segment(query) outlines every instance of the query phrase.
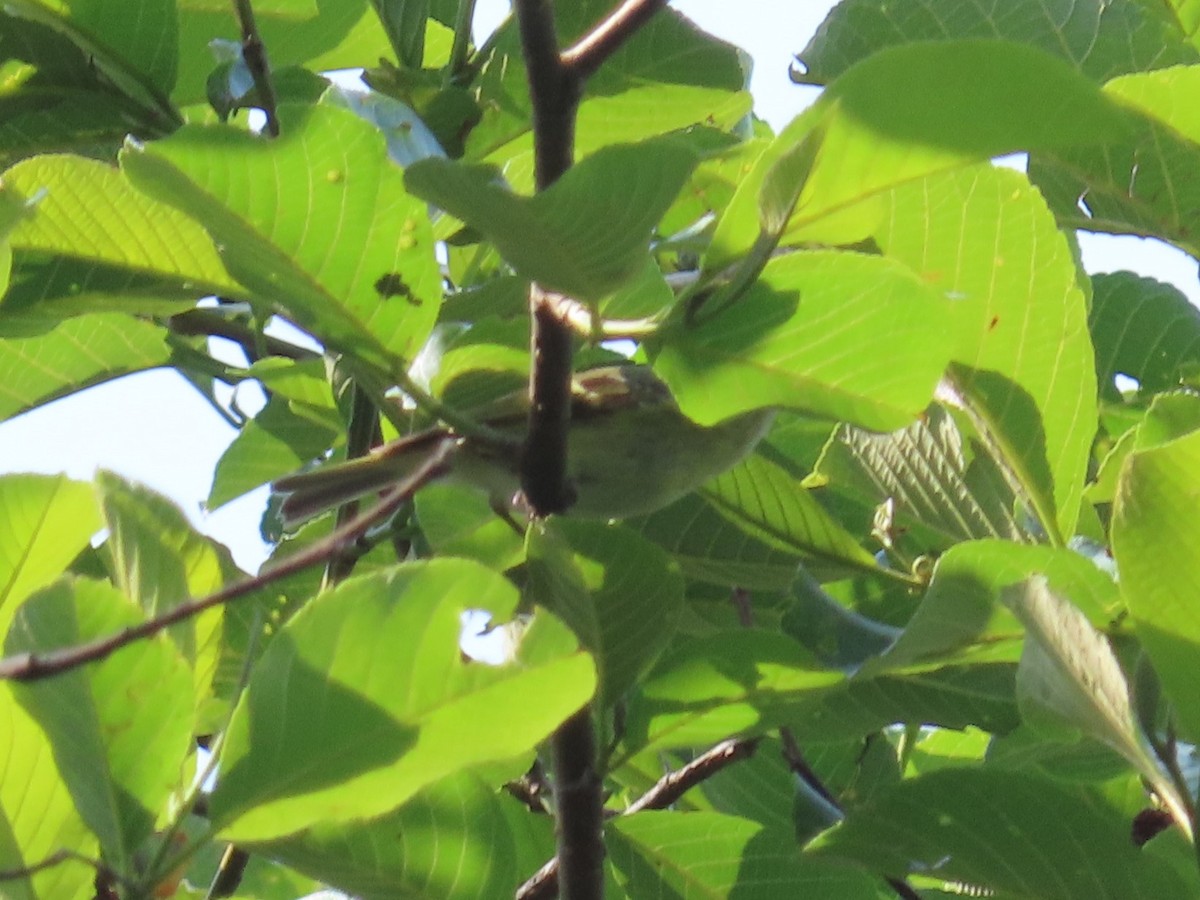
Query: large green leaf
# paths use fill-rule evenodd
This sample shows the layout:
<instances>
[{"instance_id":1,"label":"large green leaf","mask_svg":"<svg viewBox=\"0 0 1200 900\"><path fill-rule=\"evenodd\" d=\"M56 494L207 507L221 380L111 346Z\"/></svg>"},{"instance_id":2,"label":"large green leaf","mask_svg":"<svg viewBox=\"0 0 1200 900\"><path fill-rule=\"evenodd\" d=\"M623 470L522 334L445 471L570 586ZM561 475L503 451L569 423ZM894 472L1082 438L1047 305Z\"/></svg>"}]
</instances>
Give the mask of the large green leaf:
<instances>
[{"instance_id":1,"label":"large green leaf","mask_svg":"<svg viewBox=\"0 0 1200 900\"><path fill-rule=\"evenodd\" d=\"M1015 660L1019 653L1023 629L1017 619L999 602L1001 589L1037 573L1047 577L1054 589L1070 599L1095 625L1106 626L1121 612L1120 594L1111 579L1084 556L1064 549L1020 544L993 539L959 543L940 558L928 591L896 644L874 664L868 664L868 670L877 671L935 661L966 661L983 652Z\"/></svg>"},{"instance_id":2,"label":"large green leaf","mask_svg":"<svg viewBox=\"0 0 1200 900\"><path fill-rule=\"evenodd\" d=\"M195 531L180 509L164 497L144 487L131 484L111 473L103 472L97 476L96 486L108 533L109 566L113 583L139 605L148 618L162 615L186 601L212 593L241 576L227 549ZM223 609L218 607L173 626L167 633L193 671L195 708L206 713L206 731L221 726L209 707L222 649Z\"/></svg>"},{"instance_id":3,"label":"large green leaf","mask_svg":"<svg viewBox=\"0 0 1200 900\"><path fill-rule=\"evenodd\" d=\"M175 82L177 63L177 28L175 3L171 0L76 0L63 4L39 0L33 4L45 7L65 7L61 30L83 47L102 46L111 51L115 57L134 69L151 85L164 94L169 94ZM20 13L25 3L19 0L8 7Z\"/></svg>"},{"instance_id":4,"label":"large green leaf","mask_svg":"<svg viewBox=\"0 0 1200 900\"><path fill-rule=\"evenodd\" d=\"M927 179L892 193L878 241L888 255L908 263L927 280L958 297L950 310L961 326L962 343L955 348L950 401L965 405L998 463L1008 469L1048 534L1073 535L1090 451L1097 424L1093 354L1087 327L1087 302L1077 282L1077 268L1072 251L1040 197L1018 173L985 165Z\"/></svg>"},{"instance_id":5,"label":"large green leaf","mask_svg":"<svg viewBox=\"0 0 1200 900\"><path fill-rule=\"evenodd\" d=\"M1131 701L1129 684L1114 653L1103 634L1097 631L1078 608L1050 589L1044 576L1036 576L1002 591L1001 598L1026 628L1027 635L1016 680L1024 719L1030 724L1048 720L1052 728L1066 725L1111 747L1123 756L1152 787L1163 804L1183 822L1187 822L1187 803L1156 760L1137 722Z\"/></svg>"},{"instance_id":6,"label":"large green leaf","mask_svg":"<svg viewBox=\"0 0 1200 900\"><path fill-rule=\"evenodd\" d=\"M1115 504L1112 531L1113 548L1121 574L1121 587L1139 637L1158 674L1167 697L1172 700L1181 731L1192 741L1200 737L1200 712L1194 700L1200 690L1200 672L1195 664L1200 648L1200 572L1196 565L1196 549L1200 544L1200 523L1195 514L1196 500L1200 493L1200 432L1194 432L1170 442L1130 454L1122 467Z\"/></svg>"},{"instance_id":7,"label":"large green leaf","mask_svg":"<svg viewBox=\"0 0 1200 900\"><path fill-rule=\"evenodd\" d=\"M212 293L239 293L241 288L227 273L210 238L198 224L185 215L136 191L117 168L80 156L52 155L35 157L15 165L4 174L5 183L34 199L31 216L14 231L11 241L19 266L22 256L55 258L56 268L70 267L69 279L56 272L37 271L39 283L62 283L58 295L74 297L91 292L116 293L153 279L154 286L166 296L197 298ZM89 282L115 270L128 280L94 286ZM42 287L40 300L49 292Z\"/></svg>"},{"instance_id":8,"label":"large green leaf","mask_svg":"<svg viewBox=\"0 0 1200 900\"><path fill-rule=\"evenodd\" d=\"M64 476L8 475L0 479L0 512L6 525L0 535L0 630L4 634L18 606L36 590L51 583L87 545L102 525L90 485L69 481Z\"/></svg>"},{"instance_id":9,"label":"large green leaf","mask_svg":"<svg viewBox=\"0 0 1200 900\"><path fill-rule=\"evenodd\" d=\"M742 630L717 632L691 641L664 657L630 702L621 757L649 748L702 747L732 735L756 734L787 723L801 733L818 733L828 740L859 737L894 723L926 723L958 728L974 725L1003 733L1017 724L1014 690L1015 663L982 659L968 666L916 666L883 674L848 677L839 670L826 668L796 641L768 630Z\"/></svg>"},{"instance_id":10,"label":"large green leaf","mask_svg":"<svg viewBox=\"0 0 1200 900\"><path fill-rule=\"evenodd\" d=\"M10 684L0 682L0 731L6 738L0 742L0 870L9 872L37 865L65 847L85 856L96 853L96 841L77 811L69 790L55 763L53 745L36 721L17 703ZM29 879L10 878L3 882L3 895L12 900L87 900L94 897L94 871L82 862L69 860L40 871Z\"/></svg>"},{"instance_id":11,"label":"large green leaf","mask_svg":"<svg viewBox=\"0 0 1200 900\"><path fill-rule=\"evenodd\" d=\"M194 733L191 674L186 663L164 635L141 640L96 663L45 680L14 687L16 698L49 736L58 766L80 813L100 841L106 860L121 874L133 873L133 853L152 832L170 797L190 775L185 771ZM144 620L137 606L106 582L76 579L62 581L39 592L20 608L4 645L6 654L56 649L102 637Z\"/></svg>"},{"instance_id":12,"label":"large green leaf","mask_svg":"<svg viewBox=\"0 0 1200 900\"><path fill-rule=\"evenodd\" d=\"M1117 807L1101 792L1077 788L1025 771L1000 771L947 768L901 782L851 812L847 819L809 844L809 852L855 862L896 877L925 872L1007 897L1046 900L1135 900L1194 896L1200 888L1194 869L1187 879L1137 847L1129 838L1131 812Z\"/></svg>"},{"instance_id":13,"label":"large green leaf","mask_svg":"<svg viewBox=\"0 0 1200 900\"><path fill-rule=\"evenodd\" d=\"M998 41L964 41L921 43L889 48L853 66L827 89L815 106L793 122L764 150L721 218L704 262L705 270L718 271L750 249L757 238L762 211L794 193L797 197L782 242L854 243L866 239L885 217L879 198L897 186L1016 151L1097 143L1124 135L1129 129L1122 109L1064 63L1029 47ZM812 168L787 164L787 158L817 133L821 136Z\"/></svg>"},{"instance_id":14,"label":"large green leaf","mask_svg":"<svg viewBox=\"0 0 1200 900\"><path fill-rule=\"evenodd\" d=\"M330 348L391 371L397 358L409 359L423 343L437 315L440 282L425 205L405 192L401 172L389 162L378 130L346 111L326 106L310 108L287 106L281 109L283 136L273 141L227 126L186 125L168 139L139 147L130 145L122 154L122 164L137 188L186 212L205 227L219 247L226 267L255 297L305 328Z\"/></svg>"},{"instance_id":15,"label":"large green leaf","mask_svg":"<svg viewBox=\"0 0 1200 900\"><path fill-rule=\"evenodd\" d=\"M891 430L909 424L925 407L958 341L950 300L917 279L906 267L882 257L835 251L796 252L773 260L743 296L708 315L696 326L681 324L667 334L654 362L656 371L669 383L684 413L705 425L747 410L776 404L877 430ZM930 328L934 321L948 326L942 331Z\"/></svg>"},{"instance_id":16,"label":"large green leaf","mask_svg":"<svg viewBox=\"0 0 1200 900\"><path fill-rule=\"evenodd\" d=\"M121 0L75 0L63 8L54 9L39 0L8 0L4 13L41 26L65 38L83 54L87 67L100 76L97 81L131 101L137 117L157 130L168 130L180 124L178 114L167 98L175 79L177 59L176 51L175 4L169 0L134 0L136 11Z\"/></svg>"},{"instance_id":17,"label":"large green leaf","mask_svg":"<svg viewBox=\"0 0 1200 900\"><path fill-rule=\"evenodd\" d=\"M686 812L650 811L614 820L607 831L610 862L617 879L631 898L654 897L664 900L709 897L819 897L825 900L879 900L894 895L883 883L868 874L822 860L807 859L797 853L791 828L767 827L747 819L710 812Z\"/></svg>"},{"instance_id":18,"label":"large green leaf","mask_svg":"<svg viewBox=\"0 0 1200 900\"><path fill-rule=\"evenodd\" d=\"M856 62L887 47L928 40L942 41L969 38L998 38L1026 44L1060 57L1084 74L1100 82L1126 72L1146 70L1196 60L1196 53L1149 8L1136 0L1085 0L1061 5L1043 0L986 0L966 5L953 0L903 0L882 5L874 0L844 0L836 6L798 58L804 68L792 77L807 83L826 84Z\"/></svg>"},{"instance_id":19,"label":"large green leaf","mask_svg":"<svg viewBox=\"0 0 1200 900\"><path fill-rule=\"evenodd\" d=\"M350 580L305 606L272 640L255 669L230 726L222 760L222 773L210 805L213 820L227 838L243 841L263 841L294 834L317 822L333 823L374 817L398 807L424 787L464 769L526 753L590 698L596 686L593 662L568 644L528 662L513 661L497 668L465 660L458 646L461 615L469 609L486 609L497 623L511 619L519 600L516 590L496 573L464 560L442 559L404 565Z\"/></svg>"},{"instance_id":20,"label":"large green leaf","mask_svg":"<svg viewBox=\"0 0 1200 900\"><path fill-rule=\"evenodd\" d=\"M691 151L679 141L667 139L602 148L576 165L547 190L533 197L518 196L497 182L494 169L431 159L412 165L404 181L413 192L483 233L518 273L547 287L584 301L598 302L643 269L652 229L674 200L697 162Z\"/></svg>"},{"instance_id":21,"label":"large green leaf","mask_svg":"<svg viewBox=\"0 0 1200 900\"><path fill-rule=\"evenodd\" d=\"M777 541L769 542L749 535L730 518L722 514L695 492L648 517L625 521L626 526L635 528L645 537L668 550L688 578L709 583L753 590L784 590L791 584L801 557L796 548L783 546Z\"/></svg>"},{"instance_id":22,"label":"large green leaf","mask_svg":"<svg viewBox=\"0 0 1200 900\"><path fill-rule=\"evenodd\" d=\"M743 532L767 545L813 562L824 569L879 572L875 560L836 519L830 516L809 491L783 467L760 455L752 455L737 466L702 486L700 493L710 504Z\"/></svg>"},{"instance_id":23,"label":"large green leaf","mask_svg":"<svg viewBox=\"0 0 1200 900\"><path fill-rule=\"evenodd\" d=\"M74 392L128 373L160 366L167 362L171 354L162 328L134 317L116 313L97 313L64 320L39 314L0 316L0 417L6 418Z\"/></svg>"},{"instance_id":24,"label":"large green leaf","mask_svg":"<svg viewBox=\"0 0 1200 900\"><path fill-rule=\"evenodd\" d=\"M1093 294L1089 325L1095 349L1097 376L1101 395L1112 402L1121 398L1113 379L1119 374L1136 379L1141 390L1148 393L1176 387L1183 377L1200 372L1200 313L1177 287L1149 278L1142 278L1130 272L1092 276Z\"/></svg>"},{"instance_id":25,"label":"large green leaf","mask_svg":"<svg viewBox=\"0 0 1200 900\"><path fill-rule=\"evenodd\" d=\"M310 872L325 882L364 900L385 900L398 897L435 897L449 900L512 895L522 882L555 853L549 820L531 815L527 809L475 773L461 773L441 781L420 792L397 811L367 823L318 823L298 836L271 843L265 852L301 871Z\"/></svg>"},{"instance_id":26,"label":"large green leaf","mask_svg":"<svg viewBox=\"0 0 1200 900\"><path fill-rule=\"evenodd\" d=\"M973 441L965 441L954 420L940 404L931 404L921 417L904 429L887 434L876 434L848 426L841 427L823 451L818 467L821 478L873 507L891 502L894 528L899 531L916 527L931 530L943 543L989 537L1026 540L1026 529L1014 513L1014 490L983 448Z\"/></svg>"},{"instance_id":27,"label":"large green leaf","mask_svg":"<svg viewBox=\"0 0 1200 900\"><path fill-rule=\"evenodd\" d=\"M1200 64L1121 76L1106 84L1104 92L1130 110L1127 114L1135 126L1123 139L1111 141L1103 146L1066 148L1030 156L1030 174L1064 224L1086 230L1160 236L1195 255L1200 249L1194 226L1200 211L1200 191L1190 174L1200 162L1200 119L1194 115L1192 102L1200 87Z\"/></svg>"},{"instance_id":28,"label":"large green leaf","mask_svg":"<svg viewBox=\"0 0 1200 900\"><path fill-rule=\"evenodd\" d=\"M683 606L684 586L681 574L665 552L630 529L618 524L563 520L552 524L555 534L530 537L528 565L533 596L571 625L596 659L601 679L601 697L609 704L616 702L643 676L674 635ZM572 590L579 592L577 614L582 621L577 625L563 601ZM554 537L566 546L553 548Z\"/></svg>"}]
</instances>

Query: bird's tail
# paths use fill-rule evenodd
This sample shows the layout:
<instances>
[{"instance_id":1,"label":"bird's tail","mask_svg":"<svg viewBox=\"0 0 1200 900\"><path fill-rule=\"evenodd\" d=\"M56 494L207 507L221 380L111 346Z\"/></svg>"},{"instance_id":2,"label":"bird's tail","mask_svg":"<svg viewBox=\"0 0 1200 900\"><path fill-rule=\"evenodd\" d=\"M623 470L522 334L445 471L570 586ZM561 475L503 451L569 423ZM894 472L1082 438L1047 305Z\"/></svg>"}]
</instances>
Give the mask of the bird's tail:
<instances>
[{"instance_id":1,"label":"bird's tail","mask_svg":"<svg viewBox=\"0 0 1200 900\"><path fill-rule=\"evenodd\" d=\"M273 483L274 490L284 495L280 510L284 524L289 527L311 518L321 513L369 494L382 491L412 474L438 447L441 442L453 438L443 429L430 429L419 433L394 440L359 458L345 462L332 464L281 478Z\"/></svg>"}]
</instances>

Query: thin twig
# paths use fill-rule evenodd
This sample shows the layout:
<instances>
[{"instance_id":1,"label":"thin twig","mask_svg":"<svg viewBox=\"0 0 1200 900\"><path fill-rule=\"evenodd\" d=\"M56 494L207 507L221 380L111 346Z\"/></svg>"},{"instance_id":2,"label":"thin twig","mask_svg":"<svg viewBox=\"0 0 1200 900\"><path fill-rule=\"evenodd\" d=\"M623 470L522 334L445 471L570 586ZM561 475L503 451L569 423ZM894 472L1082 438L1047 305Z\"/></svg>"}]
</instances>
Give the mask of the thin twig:
<instances>
[{"instance_id":1,"label":"thin twig","mask_svg":"<svg viewBox=\"0 0 1200 900\"><path fill-rule=\"evenodd\" d=\"M222 338L237 344L251 363L263 356L263 350L269 355L300 361L320 358L320 353L269 335L262 335L246 325L207 309L197 309L171 316L166 322L167 326L173 333L185 336L204 336Z\"/></svg>"},{"instance_id":2,"label":"thin twig","mask_svg":"<svg viewBox=\"0 0 1200 900\"><path fill-rule=\"evenodd\" d=\"M645 810L663 810L674 804L688 791L732 764L752 756L758 746L758 739L729 739L714 746L681 768L666 774L653 786L623 811L621 815L632 815ZM549 861L516 892L516 900L547 900L557 894L559 866L557 856Z\"/></svg>"},{"instance_id":3,"label":"thin twig","mask_svg":"<svg viewBox=\"0 0 1200 900\"><path fill-rule=\"evenodd\" d=\"M561 53L562 65L579 78L585 79L591 75L651 18L654 14L667 5L665 0L627 0L573 45Z\"/></svg>"},{"instance_id":4,"label":"thin twig","mask_svg":"<svg viewBox=\"0 0 1200 900\"><path fill-rule=\"evenodd\" d=\"M107 872L105 866L99 861L65 848L58 850L44 859L31 865L14 869L0 870L0 882L27 879L41 872L70 861L80 862L99 872Z\"/></svg>"},{"instance_id":5,"label":"thin twig","mask_svg":"<svg viewBox=\"0 0 1200 900\"><path fill-rule=\"evenodd\" d=\"M383 495L378 504L331 533L325 538L303 549L266 571L197 600L181 604L162 615L108 636L82 644L39 653L27 652L0 659L0 680L33 681L59 674L87 663L105 658L125 646L210 609L255 592L272 583L295 574L312 565L322 563L358 539L372 526L387 519L423 485L444 473L457 440L448 436L429 456L418 469Z\"/></svg>"},{"instance_id":6,"label":"thin twig","mask_svg":"<svg viewBox=\"0 0 1200 900\"><path fill-rule=\"evenodd\" d=\"M252 77L257 93L260 107L266 116L265 130L270 137L279 137L280 129L277 113L277 101L270 73L265 46L258 31L251 0L234 0L234 9L239 22L242 34L242 49L243 59Z\"/></svg>"},{"instance_id":7,"label":"thin twig","mask_svg":"<svg viewBox=\"0 0 1200 900\"><path fill-rule=\"evenodd\" d=\"M719 743L678 770L662 777L654 786L628 807L624 814L631 815L646 809L663 810L674 804L690 789L707 780L731 764L752 757L759 742L759 738L749 739L728 739Z\"/></svg>"}]
</instances>

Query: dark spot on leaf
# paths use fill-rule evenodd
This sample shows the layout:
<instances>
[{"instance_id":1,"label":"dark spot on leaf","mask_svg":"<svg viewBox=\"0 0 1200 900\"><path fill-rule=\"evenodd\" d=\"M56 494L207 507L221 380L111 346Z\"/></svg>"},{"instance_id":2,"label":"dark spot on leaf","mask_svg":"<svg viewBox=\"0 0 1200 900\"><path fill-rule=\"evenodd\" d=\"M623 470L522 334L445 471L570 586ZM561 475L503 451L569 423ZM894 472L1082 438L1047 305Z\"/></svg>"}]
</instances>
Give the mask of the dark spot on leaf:
<instances>
[{"instance_id":1,"label":"dark spot on leaf","mask_svg":"<svg viewBox=\"0 0 1200 900\"><path fill-rule=\"evenodd\" d=\"M422 302L412 291L398 273L392 272L383 275L375 281L374 288L384 301L396 296L401 296L414 306L420 306Z\"/></svg>"},{"instance_id":2,"label":"dark spot on leaf","mask_svg":"<svg viewBox=\"0 0 1200 900\"><path fill-rule=\"evenodd\" d=\"M990 321L988 325L988 331L992 331L998 325L999 321L999 316L993 316Z\"/></svg>"},{"instance_id":3,"label":"dark spot on leaf","mask_svg":"<svg viewBox=\"0 0 1200 900\"><path fill-rule=\"evenodd\" d=\"M1156 835L1170 827L1173 822L1173 818L1170 813L1163 809L1148 808L1138 813L1134 818L1131 829L1131 840L1136 846L1141 847Z\"/></svg>"}]
</instances>

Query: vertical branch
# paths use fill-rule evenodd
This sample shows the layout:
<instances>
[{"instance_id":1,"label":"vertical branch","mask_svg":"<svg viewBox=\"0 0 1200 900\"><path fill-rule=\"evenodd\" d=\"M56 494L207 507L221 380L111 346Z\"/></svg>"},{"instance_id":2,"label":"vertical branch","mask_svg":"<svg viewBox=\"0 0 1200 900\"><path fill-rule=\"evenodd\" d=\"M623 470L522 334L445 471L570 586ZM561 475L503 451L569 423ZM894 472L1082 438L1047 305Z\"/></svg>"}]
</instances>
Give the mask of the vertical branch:
<instances>
[{"instance_id":1,"label":"vertical branch","mask_svg":"<svg viewBox=\"0 0 1200 900\"><path fill-rule=\"evenodd\" d=\"M575 125L584 79L595 70L663 4L663 0L628 0L570 51L569 61L560 53L552 0L514 0L531 98L536 187L540 191L548 188L569 169L573 161ZM521 460L521 486L529 507L537 517L564 511L569 507L574 497L567 479L567 445L570 420L573 338L571 330L540 287L533 284L530 295L532 360L528 430ZM603 894L602 784L590 704L563 723L551 739L557 815L557 853L560 893L567 900L599 900Z\"/></svg>"},{"instance_id":2,"label":"vertical branch","mask_svg":"<svg viewBox=\"0 0 1200 900\"><path fill-rule=\"evenodd\" d=\"M251 0L234 0L234 9L241 27L243 59L251 74L266 121L265 129L268 135L273 138L279 136L280 130L277 114L277 103L264 44L258 31Z\"/></svg>"},{"instance_id":3,"label":"vertical branch","mask_svg":"<svg viewBox=\"0 0 1200 900\"><path fill-rule=\"evenodd\" d=\"M539 516L566 511L573 497L567 482L567 433L569 424L573 342L570 330L552 310L538 285L532 286L530 298L532 318L531 338L533 362L530 385L531 404L528 430L521 466L522 489L532 511ZM576 112L580 94L578 81L561 63L551 0L516 0L515 6L530 88L537 188L544 191L571 166Z\"/></svg>"}]
</instances>

